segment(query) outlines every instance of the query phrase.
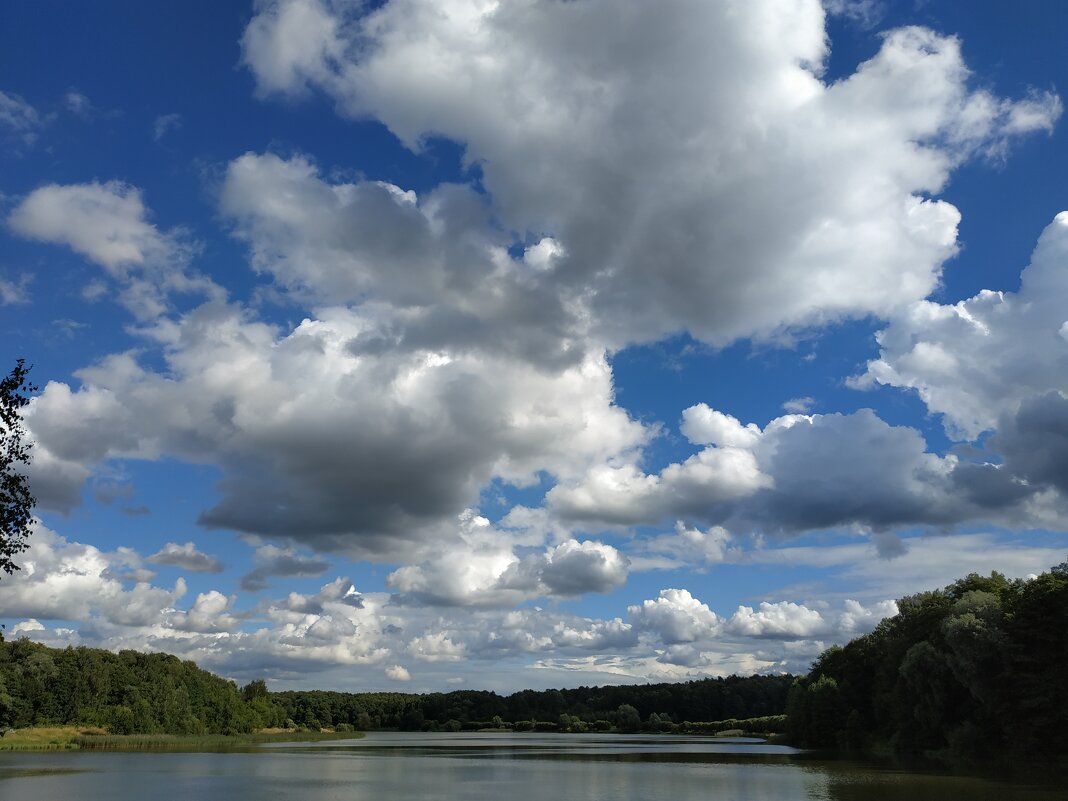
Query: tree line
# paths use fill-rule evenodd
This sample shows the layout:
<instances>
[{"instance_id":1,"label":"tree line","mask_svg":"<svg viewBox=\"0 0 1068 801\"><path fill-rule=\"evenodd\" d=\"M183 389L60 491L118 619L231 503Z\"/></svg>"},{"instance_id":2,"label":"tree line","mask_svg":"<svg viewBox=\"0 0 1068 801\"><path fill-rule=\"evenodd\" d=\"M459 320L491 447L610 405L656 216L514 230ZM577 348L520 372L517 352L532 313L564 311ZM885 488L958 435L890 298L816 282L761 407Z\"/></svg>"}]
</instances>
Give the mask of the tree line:
<instances>
[{"instance_id":1,"label":"tree line","mask_svg":"<svg viewBox=\"0 0 1068 801\"><path fill-rule=\"evenodd\" d=\"M39 725L83 725L104 727L113 734L237 734L283 724L282 709L262 696L256 698L238 690L236 685L172 655L125 650L118 653L87 647L53 649L22 637L12 641L0 643L0 727L18 728Z\"/></svg>"},{"instance_id":2,"label":"tree line","mask_svg":"<svg viewBox=\"0 0 1068 801\"><path fill-rule=\"evenodd\" d=\"M1068 561L1030 580L1010 580L996 571L987 578L973 573L942 589L906 597L899 602L899 614L880 623L874 631L843 646L829 648L816 661L808 675L797 679L790 691L787 706L787 732L793 741L804 746L931 756L955 761L1064 762L1068 755L1068 681L1064 680L1068 657Z\"/></svg>"},{"instance_id":3,"label":"tree line","mask_svg":"<svg viewBox=\"0 0 1068 801\"><path fill-rule=\"evenodd\" d=\"M118 653L83 646L56 649L21 638L0 644L0 728L51 725L100 726L115 734L239 734L265 728L360 730L387 729L430 731L469 730L482 728L551 731L683 731L708 734L726 727L768 732L782 730L782 714L792 676L727 677L673 684L591 687L540 691L526 690L504 696L488 691L459 690L447 693L412 694L387 692L349 693L316 690L270 692L262 679L240 687L172 655L125 650Z\"/></svg>"},{"instance_id":4,"label":"tree line","mask_svg":"<svg viewBox=\"0 0 1068 801\"><path fill-rule=\"evenodd\" d=\"M505 696L489 691L467 690L425 694L387 693L348 693L314 690L271 693L270 698L284 707L287 719L306 727L351 725L358 729L443 730L469 730L481 728L510 728L518 730L575 731L676 731L685 724L722 723L754 720L753 725L776 728L770 717L782 714L793 677L782 675L705 679L687 682L521 691Z\"/></svg>"}]
</instances>

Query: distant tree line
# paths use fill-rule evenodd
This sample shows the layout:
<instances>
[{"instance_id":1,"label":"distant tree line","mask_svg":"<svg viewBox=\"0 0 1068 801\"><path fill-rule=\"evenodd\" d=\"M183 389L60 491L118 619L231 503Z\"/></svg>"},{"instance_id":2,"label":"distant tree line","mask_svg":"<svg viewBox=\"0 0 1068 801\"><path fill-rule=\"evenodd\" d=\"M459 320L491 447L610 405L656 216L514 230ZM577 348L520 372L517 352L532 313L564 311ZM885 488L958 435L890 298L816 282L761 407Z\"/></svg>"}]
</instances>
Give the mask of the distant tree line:
<instances>
[{"instance_id":1,"label":"distant tree line","mask_svg":"<svg viewBox=\"0 0 1068 801\"><path fill-rule=\"evenodd\" d=\"M971 574L942 589L906 597L899 602L899 615L881 622L872 633L823 652L808 675L797 679L790 691L787 707L787 732L800 745L848 750L891 750L899 754L917 754L954 760L1063 763L1068 757L1068 607L1068 562L1029 580L1010 580L996 572L987 577Z\"/></svg>"},{"instance_id":2,"label":"distant tree line","mask_svg":"<svg viewBox=\"0 0 1068 801\"><path fill-rule=\"evenodd\" d=\"M413 731L472 730L483 728L553 731L681 731L684 724L718 723L724 728L747 728L737 724L754 719L752 732L781 729L781 717L793 676L779 675L706 679L689 682L578 688L540 691L524 690L504 697L489 691L465 690L420 695L399 693L348 693L324 691L287 691L269 694L271 699L283 707L287 718L298 725L312 727L345 724L361 729L396 729Z\"/></svg>"}]
</instances>

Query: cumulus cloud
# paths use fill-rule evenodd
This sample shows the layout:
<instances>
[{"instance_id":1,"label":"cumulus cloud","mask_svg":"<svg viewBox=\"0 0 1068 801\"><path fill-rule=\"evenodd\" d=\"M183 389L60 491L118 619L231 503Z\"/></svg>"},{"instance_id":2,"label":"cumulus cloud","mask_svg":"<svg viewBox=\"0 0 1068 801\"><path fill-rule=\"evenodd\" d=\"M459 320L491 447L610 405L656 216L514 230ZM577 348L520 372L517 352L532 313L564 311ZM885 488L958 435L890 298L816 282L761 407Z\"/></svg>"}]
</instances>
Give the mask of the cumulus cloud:
<instances>
[{"instance_id":1,"label":"cumulus cloud","mask_svg":"<svg viewBox=\"0 0 1068 801\"><path fill-rule=\"evenodd\" d=\"M494 226L485 200L469 187L445 184L423 196L386 182L333 183L322 179L313 163L299 156L285 160L270 154L248 154L230 164L220 194L220 208L234 223L234 235L248 243L252 268L270 276L291 295L313 303L363 305L370 325L349 343L355 354L434 349L494 351L552 367L574 365L585 357L588 320L578 295L562 287L545 265L552 263L556 250L544 240L516 259L506 252L512 241Z\"/></svg>"},{"instance_id":2,"label":"cumulus cloud","mask_svg":"<svg viewBox=\"0 0 1068 801\"><path fill-rule=\"evenodd\" d=\"M142 321L155 318L167 311L167 296L175 292L205 294L218 297L222 290L210 280L187 271L187 265L196 247L181 230L162 232L148 220L148 211L137 188L119 181L67 185L51 184L35 189L8 215L7 224L17 235L44 242L66 246L105 269L108 275L120 282L119 300Z\"/></svg>"},{"instance_id":3,"label":"cumulus cloud","mask_svg":"<svg viewBox=\"0 0 1068 801\"><path fill-rule=\"evenodd\" d=\"M384 670L385 675L390 679L394 681L410 681L411 677L410 673L405 667L398 665L389 665Z\"/></svg>"},{"instance_id":4,"label":"cumulus cloud","mask_svg":"<svg viewBox=\"0 0 1068 801\"><path fill-rule=\"evenodd\" d=\"M1016 414L1023 400L1053 392L1068 392L1068 330L1063 301L1068 289L1068 212L1062 212L1043 232L1027 268L1022 272L1019 292L985 290L973 297L951 305L922 300L908 307L877 335L881 353L853 383L858 388L879 384L915 390L932 414L940 414L948 434L956 439L973 440L985 431L997 428L999 416Z\"/></svg>"},{"instance_id":5,"label":"cumulus cloud","mask_svg":"<svg viewBox=\"0 0 1068 801\"><path fill-rule=\"evenodd\" d=\"M116 274L133 265L143 265L149 260L169 257L176 247L159 230L146 220L147 212L138 189L113 180L104 184L96 183L62 186L54 183L35 190L9 215L8 224L17 233L23 236L57 244L63 244Z\"/></svg>"},{"instance_id":6,"label":"cumulus cloud","mask_svg":"<svg viewBox=\"0 0 1068 801\"><path fill-rule=\"evenodd\" d=\"M521 536L494 528L487 519L468 510L460 515L458 531L462 543L423 563L401 566L387 577L387 584L401 593L402 599L435 604L474 606L503 606L544 595L575 596L590 592L608 592L625 584L630 561L614 547L602 542L569 540L542 551L531 551L520 557L516 550L525 542Z\"/></svg>"},{"instance_id":7,"label":"cumulus cloud","mask_svg":"<svg viewBox=\"0 0 1068 801\"><path fill-rule=\"evenodd\" d=\"M16 305L29 303L30 299L29 287L33 280L32 274L22 273L16 278L8 278L0 277L0 305Z\"/></svg>"},{"instance_id":8,"label":"cumulus cloud","mask_svg":"<svg viewBox=\"0 0 1068 801\"><path fill-rule=\"evenodd\" d=\"M766 336L843 317L885 314L927 295L936 285L943 261L955 252L958 214L951 204L927 198L942 189L955 165L976 154L1002 152L1012 138L1027 131L1048 130L1060 113L1060 101L1050 94L1009 101L970 87L958 40L915 27L889 32L879 53L844 80L827 86L818 77L827 53L823 7L814 0L788 6L757 1L739 8L685 1L620 11L615 3L510 4L393 0L369 12L362 2L276 0L261 3L243 38L244 56L262 95L325 91L344 115L377 117L413 150L430 136L444 136L464 144L466 163L477 164L494 209L510 229L552 238L561 250L548 270L562 287L580 287L601 339L617 344L654 339L682 328L715 345L748 335Z\"/></svg>"},{"instance_id":9,"label":"cumulus cloud","mask_svg":"<svg viewBox=\"0 0 1068 801\"><path fill-rule=\"evenodd\" d=\"M40 523L34 523L29 546L20 562L21 569L16 580L6 580L0 587L0 604L11 616L43 619L86 620L96 616L114 625L147 625L160 619L164 611L185 594L185 584L180 579L171 590L149 585L146 575L138 573L139 557L127 549L107 553L91 545L69 541ZM124 580L132 574L137 583L130 589L124 589Z\"/></svg>"},{"instance_id":10,"label":"cumulus cloud","mask_svg":"<svg viewBox=\"0 0 1068 801\"><path fill-rule=\"evenodd\" d=\"M198 550L194 542L190 541L183 544L168 542L161 550L145 558L150 563L177 567L194 572L219 573L224 569L221 561L215 557L204 553Z\"/></svg>"},{"instance_id":11,"label":"cumulus cloud","mask_svg":"<svg viewBox=\"0 0 1068 801\"><path fill-rule=\"evenodd\" d=\"M734 536L723 526L712 526L704 530L677 520L673 532L644 538L635 543L630 558L632 569L639 570L685 568L699 572L706 570L709 566L727 561L739 552L738 546L734 544Z\"/></svg>"},{"instance_id":12,"label":"cumulus cloud","mask_svg":"<svg viewBox=\"0 0 1068 801\"><path fill-rule=\"evenodd\" d=\"M641 629L654 632L659 639L666 644L671 645L711 639L719 631L722 621L709 607L695 598L686 589L666 589L661 591L656 599L642 601L641 605L629 606L628 611L636 626Z\"/></svg>"},{"instance_id":13,"label":"cumulus cloud","mask_svg":"<svg viewBox=\"0 0 1068 801\"><path fill-rule=\"evenodd\" d=\"M408 653L416 659L428 662L454 662L462 659L466 650L463 644L455 642L450 638L447 632L440 631L438 632L431 632L412 640L408 648Z\"/></svg>"},{"instance_id":14,"label":"cumulus cloud","mask_svg":"<svg viewBox=\"0 0 1068 801\"><path fill-rule=\"evenodd\" d=\"M683 430L698 444L718 441L680 463L670 464L658 474L643 474L634 464L594 468L580 483L556 485L546 496L552 511L566 520L605 525L662 524L666 518L697 520L735 532L784 534L838 528L875 532L874 540L888 557L901 551L895 536L886 534L899 526L948 526L969 521L1048 522L1059 507L1057 498L1042 497L1011 464L966 461L952 454L943 457L929 452L921 433L910 427L889 425L867 408L851 414L787 415L771 421L762 430L700 405L686 411Z\"/></svg>"},{"instance_id":15,"label":"cumulus cloud","mask_svg":"<svg viewBox=\"0 0 1068 801\"><path fill-rule=\"evenodd\" d=\"M320 575L330 568L330 563L324 560L299 554L294 548L281 548L270 544L257 547L254 558L256 567L241 578L241 588L247 591L257 591L266 588L268 578L273 576L292 577L312 577Z\"/></svg>"},{"instance_id":16,"label":"cumulus cloud","mask_svg":"<svg viewBox=\"0 0 1068 801\"><path fill-rule=\"evenodd\" d=\"M201 523L371 555L406 554L426 539L452 538L455 517L477 500L481 488L495 477L514 483L530 483L542 470L557 476L577 476L591 464L633 449L647 439L647 431L613 403L611 372L602 353L556 372L485 354L421 350L408 354L354 352L350 345L370 324L357 310L332 309L284 334L234 307L215 302L147 331L164 349L166 375L140 365L133 354L116 355L78 373L80 388L51 381L29 407L27 420L44 458L38 472L51 466L52 481L70 481L60 498L70 505L84 472L110 458L156 458L163 453L224 468L220 503L202 514Z\"/></svg>"},{"instance_id":17,"label":"cumulus cloud","mask_svg":"<svg viewBox=\"0 0 1068 801\"><path fill-rule=\"evenodd\" d=\"M758 609L741 605L727 623L728 628L734 633L756 637L782 637L794 639L805 638L828 633L828 625L819 611L791 602L761 602Z\"/></svg>"}]
</instances>

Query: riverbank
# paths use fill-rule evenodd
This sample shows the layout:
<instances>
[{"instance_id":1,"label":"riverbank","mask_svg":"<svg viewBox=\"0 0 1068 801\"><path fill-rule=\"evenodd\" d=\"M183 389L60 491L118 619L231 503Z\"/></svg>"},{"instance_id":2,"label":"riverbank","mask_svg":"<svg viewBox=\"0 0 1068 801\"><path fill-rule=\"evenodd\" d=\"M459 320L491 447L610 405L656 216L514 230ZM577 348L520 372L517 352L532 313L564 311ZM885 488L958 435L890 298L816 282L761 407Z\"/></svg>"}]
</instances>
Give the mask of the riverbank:
<instances>
[{"instance_id":1,"label":"riverbank","mask_svg":"<svg viewBox=\"0 0 1068 801\"><path fill-rule=\"evenodd\" d=\"M60 727L31 727L8 731L0 740L0 751L108 750L113 751L221 751L270 743L309 742L359 738L364 736L361 732L310 731L280 729L233 735L193 735L147 734L122 735L110 734L103 729L94 727L64 726Z\"/></svg>"}]
</instances>

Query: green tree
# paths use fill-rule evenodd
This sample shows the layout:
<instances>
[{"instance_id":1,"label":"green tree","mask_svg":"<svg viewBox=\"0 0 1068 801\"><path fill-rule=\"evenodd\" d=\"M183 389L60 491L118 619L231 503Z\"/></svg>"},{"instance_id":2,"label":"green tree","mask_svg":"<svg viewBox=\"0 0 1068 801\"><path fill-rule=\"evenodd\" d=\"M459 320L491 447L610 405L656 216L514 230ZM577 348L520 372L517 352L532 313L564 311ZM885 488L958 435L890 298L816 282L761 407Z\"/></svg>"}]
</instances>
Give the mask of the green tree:
<instances>
[{"instance_id":1,"label":"green tree","mask_svg":"<svg viewBox=\"0 0 1068 801\"><path fill-rule=\"evenodd\" d=\"M32 443L25 441L26 432L21 417L21 409L29 403L29 394L37 389L27 378L29 370L23 359L18 359L10 374L0 381L0 568L9 575L20 568L11 559L28 547L26 540L29 536L32 510L37 503L30 491L26 477L16 466L29 464Z\"/></svg>"},{"instance_id":2,"label":"green tree","mask_svg":"<svg viewBox=\"0 0 1068 801\"><path fill-rule=\"evenodd\" d=\"M641 726L641 720L639 712L634 706L627 704L622 704L616 710L615 714L617 726L621 732L638 732Z\"/></svg>"}]
</instances>

